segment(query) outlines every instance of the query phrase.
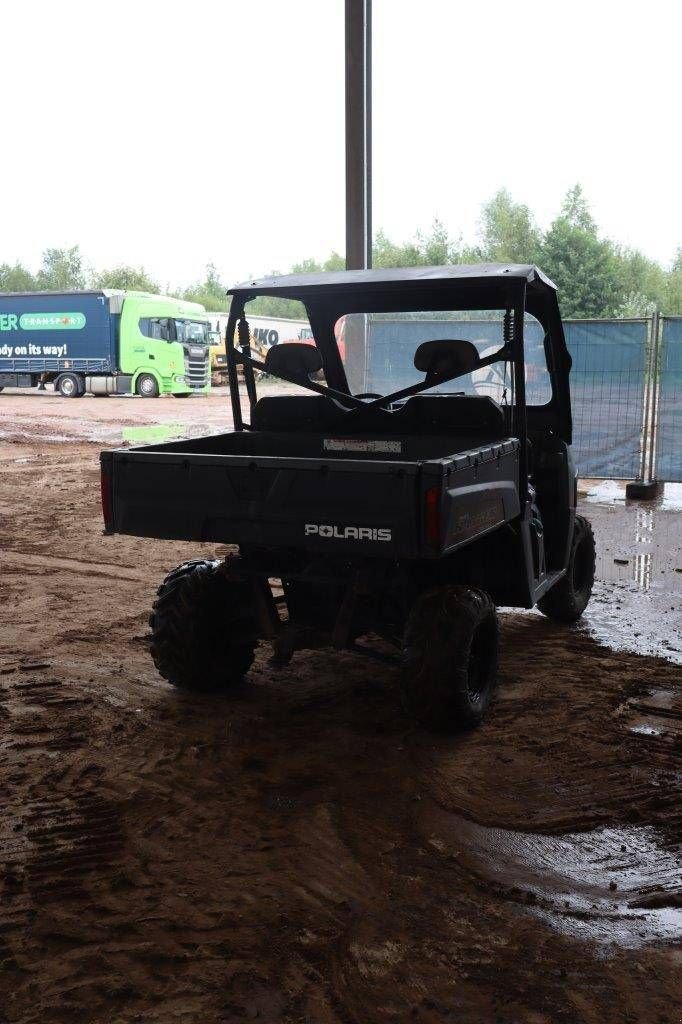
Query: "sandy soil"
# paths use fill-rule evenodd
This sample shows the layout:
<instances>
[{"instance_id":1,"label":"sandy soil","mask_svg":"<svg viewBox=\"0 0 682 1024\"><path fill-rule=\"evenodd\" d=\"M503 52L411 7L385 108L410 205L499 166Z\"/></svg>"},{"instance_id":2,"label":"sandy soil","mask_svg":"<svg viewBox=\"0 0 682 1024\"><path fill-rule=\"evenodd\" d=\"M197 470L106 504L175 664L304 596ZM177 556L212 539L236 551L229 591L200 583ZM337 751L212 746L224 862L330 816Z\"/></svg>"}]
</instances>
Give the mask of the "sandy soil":
<instances>
[{"instance_id":1,"label":"sandy soil","mask_svg":"<svg viewBox=\"0 0 682 1024\"><path fill-rule=\"evenodd\" d=\"M679 533L670 510L656 508L648 550L642 551L642 509L593 498L584 505L596 526L602 581L584 625L561 630L535 614L504 614L500 688L489 719L478 731L454 739L436 738L413 728L399 707L393 670L351 654L299 653L288 669L274 671L263 647L247 683L229 698L187 698L158 678L147 654L147 616L155 585L171 567L198 550L179 544L102 536L98 497L98 442L119 443L122 428L180 421L191 430L218 429L229 422L224 395L185 402L86 398L76 402L37 395L3 395L0 408L3 627L0 644L0 1022L269 1022L336 1024L415 1021L424 1024L602 1024L608 1022L672 1024L680 1019L680 763L679 572ZM639 655L640 643L666 658Z\"/></svg>"}]
</instances>

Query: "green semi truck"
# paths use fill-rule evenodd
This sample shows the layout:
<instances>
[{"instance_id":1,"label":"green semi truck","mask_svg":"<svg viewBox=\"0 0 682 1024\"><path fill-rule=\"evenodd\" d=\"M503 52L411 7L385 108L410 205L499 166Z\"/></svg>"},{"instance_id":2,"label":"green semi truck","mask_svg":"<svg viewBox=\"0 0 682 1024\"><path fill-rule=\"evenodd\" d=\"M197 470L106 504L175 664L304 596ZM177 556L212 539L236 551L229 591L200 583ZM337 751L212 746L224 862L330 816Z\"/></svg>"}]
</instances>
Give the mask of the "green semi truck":
<instances>
[{"instance_id":1,"label":"green semi truck","mask_svg":"<svg viewBox=\"0 0 682 1024\"><path fill-rule=\"evenodd\" d=\"M170 297L130 291L104 290L73 292L0 293L0 390L9 387L33 387L50 382L64 398L77 398L87 391L96 395L135 394L150 398L166 393L181 397L207 392L210 387L209 344L212 332L207 313L202 305Z\"/></svg>"}]
</instances>

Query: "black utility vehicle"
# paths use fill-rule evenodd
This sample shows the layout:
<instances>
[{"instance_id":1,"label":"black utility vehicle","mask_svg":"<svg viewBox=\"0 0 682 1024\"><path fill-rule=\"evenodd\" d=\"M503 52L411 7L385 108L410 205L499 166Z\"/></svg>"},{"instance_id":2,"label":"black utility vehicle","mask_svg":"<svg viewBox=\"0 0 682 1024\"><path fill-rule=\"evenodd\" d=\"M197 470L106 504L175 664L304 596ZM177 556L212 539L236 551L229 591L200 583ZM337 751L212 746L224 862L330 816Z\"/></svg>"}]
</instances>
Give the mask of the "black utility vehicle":
<instances>
[{"instance_id":1,"label":"black utility vehicle","mask_svg":"<svg viewBox=\"0 0 682 1024\"><path fill-rule=\"evenodd\" d=\"M498 640L496 605L538 608L549 617L568 623L578 619L589 600L594 576L594 538L588 521L576 515L576 476L571 457L570 367L554 285L534 265L481 265L330 273L263 279L234 287L226 336L234 432L101 454L104 514L107 530L137 536L238 544L238 553L221 561L192 560L174 569L160 587L151 615L152 655L160 674L178 686L197 690L229 688L249 670L259 638L272 641L275 661L286 664L297 649L328 645L386 653L386 643L371 647L371 637L382 638L400 651L405 704L422 723L440 730L475 724L485 712L495 683ZM248 303L261 294L299 300L305 307L313 333L312 343L287 343L270 348L263 363L249 351ZM242 406L240 368L249 413Z\"/></svg>"}]
</instances>

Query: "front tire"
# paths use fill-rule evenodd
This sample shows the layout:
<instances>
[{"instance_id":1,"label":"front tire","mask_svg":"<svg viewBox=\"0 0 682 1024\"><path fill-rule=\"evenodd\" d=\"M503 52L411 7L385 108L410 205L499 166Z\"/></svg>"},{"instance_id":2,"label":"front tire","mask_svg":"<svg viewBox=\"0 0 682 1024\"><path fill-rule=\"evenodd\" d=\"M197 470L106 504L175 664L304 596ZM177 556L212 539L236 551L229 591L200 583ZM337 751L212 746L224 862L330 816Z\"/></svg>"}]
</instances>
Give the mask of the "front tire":
<instances>
[{"instance_id":1,"label":"front tire","mask_svg":"<svg viewBox=\"0 0 682 1024\"><path fill-rule=\"evenodd\" d=\"M538 609L550 619L565 623L573 623L581 617L590 599L594 582L595 570L595 542L592 527L586 518L576 515L571 550L565 575L538 601Z\"/></svg>"},{"instance_id":2,"label":"front tire","mask_svg":"<svg viewBox=\"0 0 682 1024\"><path fill-rule=\"evenodd\" d=\"M182 564L170 573L159 588L149 621L152 633L151 656L159 673L174 686L193 691L216 691L228 689L240 681L253 663L258 631L252 590L247 583L229 579L223 572L219 561L193 560Z\"/></svg>"},{"instance_id":3,"label":"front tire","mask_svg":"<svg viewBox=\"0 0 682 1024\"><path fill-rule=\"evenodd\" d=\"M136 391L138 395L147 398L155 398L159 396L159 387L154 375L143 373L138 378L136 384Z\"/></svg>"},{"instance_id":4,"label":"front tire","mask_svg":"<svg viewBox=\"0 0 682 1024\"><path fill-rule=\"evenodd\" d=\"M423 725L434 731L449 732L476 725L481 721L489 705L496 682L499 628L495 607L487 593L463 585L441 586L418 597L410 613L404 636L402 680L403 701L407 711Z\"/></svg>"}]
</instances>

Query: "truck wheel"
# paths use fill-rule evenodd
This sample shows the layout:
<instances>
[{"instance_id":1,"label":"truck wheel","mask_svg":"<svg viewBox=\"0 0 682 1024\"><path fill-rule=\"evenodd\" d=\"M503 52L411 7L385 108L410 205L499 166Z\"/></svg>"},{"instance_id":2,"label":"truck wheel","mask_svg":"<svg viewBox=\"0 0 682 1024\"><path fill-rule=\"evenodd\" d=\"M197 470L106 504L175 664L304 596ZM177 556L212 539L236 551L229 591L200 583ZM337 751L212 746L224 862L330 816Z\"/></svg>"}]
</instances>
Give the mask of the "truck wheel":
<instances>
[{"instance_id":1,"label":"truck wheel","mask_svg":"<svg viewBox=\"0 0 682 1024\"><path fill-rule=\"evenodd\" d=\"M149 621L152 633L151 653L158 672L173 685L193 691L214 691L228 688L240 681L252 664L258 631L252 592L247 583L228 579L219 569L220 561L193 560L182 564L170 573L159 588Z\"/></svg>"},{"instance_id":2,"label":"truck wheel","mask_svg":"<svg viewBox=\"0 0 682 1024\"><path fill-rule=\"evenodd\" d=\"M496 680L499 627L495 607L486 593L463 585L444 586L421 595L414 604L407 621L403 646L402 689L406 710L423 725L435 731L449 732L479 724L490 702Z\"/></svg>"},{"instance_id":3,"label":"truck wheel","mask_svg":"<svg viewBox=\"0 0 682 1024\"><path fill-rule=\"evenodd\" d=\"M78 376L72 373L64 373L57 379L56 388L63 398L74 398L81 397L84 393L84 386Z\"/></svg>"},{"instance_id":4,"label":"truck wheel","mask_svg":"<svg viewBox=\"0 0 682 1024\"><path fill-rule=\"evenodd\" d=\"M158 383L153 375L143 373L138 378L136 384L136 390L137 394L143 397L152 398L158 397L159 393Z\"/></svg>"},{"instance_id":5,"label":"truck wheel","mask_svg":"<svg viewBox=\"0 0 682 1024\"><path fill-rule=\"evenodd\" d=\"M173 393L173 397L176 398L186 398L191 397L191 392L185 392L183 393Z\"/></svg>"},{"instance_id":6,"label":"truck wheel","mask_svg":"<svg viewBox=\"0 0 682 1024\"><path fill-rule=\"evenodd\" d=\"M572 546L566 573L538 602L538 608L547 617L561 622L572 623L580 618L589 601L593 587L595 572L595 542L592 527L588 520L576 514Z\"/></svg>"}]
</instances>

